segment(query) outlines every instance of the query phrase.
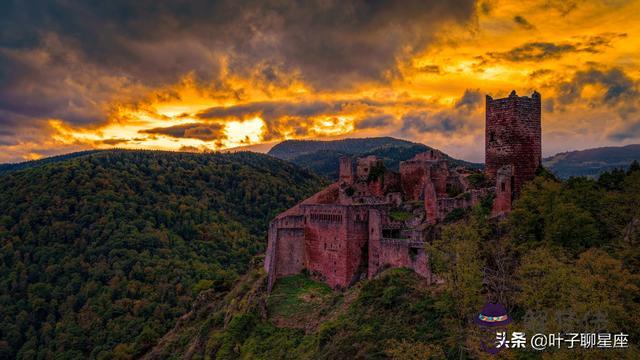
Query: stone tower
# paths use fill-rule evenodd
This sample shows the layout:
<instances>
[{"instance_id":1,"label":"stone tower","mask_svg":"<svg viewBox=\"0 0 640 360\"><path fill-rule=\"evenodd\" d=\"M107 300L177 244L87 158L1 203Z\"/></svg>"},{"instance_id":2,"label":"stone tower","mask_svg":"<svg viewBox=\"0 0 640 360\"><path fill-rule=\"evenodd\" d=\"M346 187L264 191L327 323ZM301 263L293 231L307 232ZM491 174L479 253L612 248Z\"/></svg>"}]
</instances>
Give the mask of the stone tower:
<instances>
[{"instance_id":1,"label":"stone tower","mask_svg":"<svg viewBox=\"0 0 640 360\"><path fill-rule=\"evenodd\" d=\"M340 181L350 184L354 183L354 163L352 158L348 156L342 156L339 160L339 177Z\"/></svg>"},{"instance_id":2,"label":"stone tower","mask_svg":"<svg viewBox=\"0 0 640 360\"><path fill-rule=\"evenodd\" d=\"M539 93L534 91L531 97L517 95L513 90L508 98L494 99L490 96L486 96L485 161L485 174L495 182L499 169L505 166L511 166L512 178L509 182L510 190L514 197L518 195L524 183L534 178L536 171L541 164L541 97Z\"/></svg>"}]
</instances>

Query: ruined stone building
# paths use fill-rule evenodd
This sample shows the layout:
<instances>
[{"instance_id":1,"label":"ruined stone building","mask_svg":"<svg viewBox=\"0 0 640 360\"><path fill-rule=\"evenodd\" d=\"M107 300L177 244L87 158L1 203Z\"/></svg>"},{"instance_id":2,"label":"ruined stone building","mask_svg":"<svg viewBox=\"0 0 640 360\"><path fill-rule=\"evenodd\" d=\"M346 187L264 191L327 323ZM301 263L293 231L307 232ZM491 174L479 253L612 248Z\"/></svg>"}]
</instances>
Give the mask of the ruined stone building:
<instances>
[{"instance_id":1,"label":"ruined stone building","mask_svg":"<svg viewBox=\"0 0 640 360\"><path fill-rule=\"evenodd\" d=\"M524 182L532 179L541 162L541 130L540 95L535 91L531 97L519 97L513 91L508 98L494 100L488 95L486 101L486 159L484 176L477 171L451 167L443 154L436 150L430 150L400 163L398 173L386 169L382 161L373 155L355 159L344 157L340 159L338 181L275 217L269 226L265 268L269 276L269 291L277 278L306 271L312 276L325 282L333 288L345 288L362 278L374 276L386 267L408 267L431 283L438 280L431 272L424 245L433 226L446 219L452 212L467 209L478 204L481 200L494 197L492 215L501 216L508 213ZM489 186L470 181L479 177L487 179Z\"/></svg>"}]
</instances>

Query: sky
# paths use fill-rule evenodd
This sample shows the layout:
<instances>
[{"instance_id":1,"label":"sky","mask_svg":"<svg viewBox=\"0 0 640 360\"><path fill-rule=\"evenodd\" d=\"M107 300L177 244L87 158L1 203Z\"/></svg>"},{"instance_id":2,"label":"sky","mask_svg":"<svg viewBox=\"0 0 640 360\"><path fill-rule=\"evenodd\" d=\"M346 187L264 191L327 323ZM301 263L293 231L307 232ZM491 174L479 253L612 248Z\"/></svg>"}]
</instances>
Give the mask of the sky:
<instances>
[{"instance_id":1,"label":"sky","mask_svg":"<svg viewBox=\"0 0 640 360\"><path fill-rule=\"evenodd\" d=\"M530 95L535 89L542 94L543 156L565 151L640 142L640 1L610 0L577 1L571 0L452 0L362 1L326 0L290 1L275 0L151 1L4 0L0 2L0 162L16 162L87 149L129 148L186 151L210 151L241 147L262 151L285 139L336 139L350 137L391 136L423 143L465 160L483 161L485 95L504 98L514 89L520 95Z\"/></svg>"}]
</instances>

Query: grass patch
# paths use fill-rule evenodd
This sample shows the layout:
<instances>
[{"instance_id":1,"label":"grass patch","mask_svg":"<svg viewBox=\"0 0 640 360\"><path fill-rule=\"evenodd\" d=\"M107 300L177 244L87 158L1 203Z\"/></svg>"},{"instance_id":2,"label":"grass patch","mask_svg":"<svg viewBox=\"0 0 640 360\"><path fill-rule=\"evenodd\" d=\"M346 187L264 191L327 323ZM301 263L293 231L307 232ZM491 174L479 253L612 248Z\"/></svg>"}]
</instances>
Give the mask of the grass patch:
<instances>
[{"instance_id":1,"label":"grass patch","mask_svg":"<svg viewBox=\"0 0 640 360\"><path fill-rule=\"evenodd\" d=\"M267 301L268 310L270 315L277 317L293 317L309 315L317 313L329 299L333 296L333 292L330 287L323 283L314 280L303 274L280 278L275 285L273 290Z\"/></svg>"},{"instance_id":2,"label":"grass patch","mask_svg":"<svg viewBox=\"0 0 640 360\"><path fill-rule=\"evenodd\" d=\"M413 215L412 213L407 211L401 210L393 210L389 212L389 217L394 220L397 221L405 221L411 218Z\"/></svg>"}]
</instances>

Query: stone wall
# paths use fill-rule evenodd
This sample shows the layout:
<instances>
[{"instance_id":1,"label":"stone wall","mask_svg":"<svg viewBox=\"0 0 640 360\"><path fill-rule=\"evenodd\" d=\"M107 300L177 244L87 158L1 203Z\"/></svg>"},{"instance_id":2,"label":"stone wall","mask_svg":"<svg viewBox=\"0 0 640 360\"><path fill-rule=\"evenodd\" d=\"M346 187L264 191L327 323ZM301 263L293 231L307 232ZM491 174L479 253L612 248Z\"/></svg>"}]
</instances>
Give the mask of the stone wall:
<instances>
[{"instance_id":1,"label":"stone wall","mask_svg":"<svg viewBox=\"0 0 640 360\"><path fill-rule=\"evenodd\" d=\"M511 211L514 194L513 171L513 166L509 165L505 165L498 170L496 177L496 194L493 205L492 212L492 216L502 216Z\"/></svg>"},{"instance_id":2,"label":"stone wall","mask_svg":"<svg viewBox=\"0 0 640 360\"><path fill-rule=\"evenodd\" d=\"M346 214L344 206L334 205L302 205L306 220L304 231L304 239L306 259L305 266L312 275L324 281L332 287L345 284L347 275L347 249Z\"/></svg>"},{"instance_id":3,"label":"stone wall","mask_svg":"<svg viewBox=\"0 0 640 360\"><path fill-rule=\"evenodd\" d=\"M298 208L289 210L289 214L281 216L273 220L270 224L268 234L268 245L264 265L268 275L268 288L270 290L277 277L296 274L302 271L305 267L304 230L304 217L298 213Z\"/></svg>"},{"instance_id":4,"label":"stone wall","mask_svg":"<svg viewBox=\"0 0 640 360\"><path fill-rule=\"evenodd\" d=\"M377 273L381 265L380 262L380 243L382 236L382 224L381 215L379 211L375 209L369 209L369 218L368 227L369 231L368 252L368 278L373 278Z\"/></svg>"},{"instance_id":5,"label":"stone wall","mask_svg":"<svg viewBox=\"0 0 640 360\"><path fill-rule=\"evenodd\" d=\"M341 182L345 182L349 184L353 183L355 171L354 170L354 163L352 158L348 156L342 156L339 160L339 179Z\"/></svg>"},{"instance_id":6,"label":"stone wall","mask_svg":"<svg viewBox=\"0 0 640 360\"><path fill-rule=\"evenodd\" d=\"M400 169L400 178L401 188L404 195L405 201L417 201L421 199L423 193L423 189L425 181L430 175L428 166L424 161L412 160L409 160L400 162L399 171Z\"/></svg>"},{"instance_id":7,"label":"stone wall","mask_svg":"<svg viewBox=\"0 0 640 360\"><path fill-rule=\"evenodd\" d=\"M408 241L405 239L386 239L382 238L380 242L380 257L378 271L387 267L405 267L411 269L429 281L431 277L428 260L428 256L425 252L422 242L417 243Z\"/></svg>"}]
</instances>

